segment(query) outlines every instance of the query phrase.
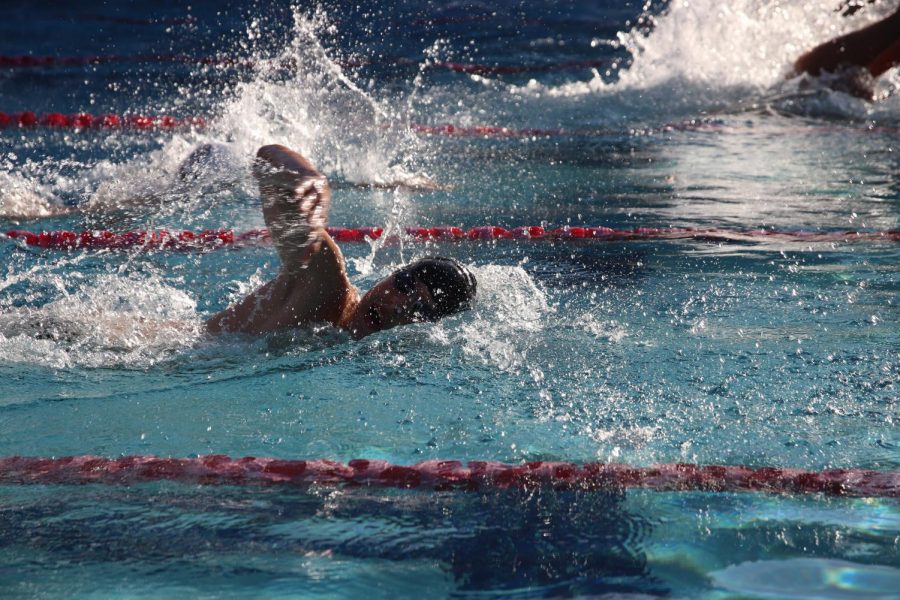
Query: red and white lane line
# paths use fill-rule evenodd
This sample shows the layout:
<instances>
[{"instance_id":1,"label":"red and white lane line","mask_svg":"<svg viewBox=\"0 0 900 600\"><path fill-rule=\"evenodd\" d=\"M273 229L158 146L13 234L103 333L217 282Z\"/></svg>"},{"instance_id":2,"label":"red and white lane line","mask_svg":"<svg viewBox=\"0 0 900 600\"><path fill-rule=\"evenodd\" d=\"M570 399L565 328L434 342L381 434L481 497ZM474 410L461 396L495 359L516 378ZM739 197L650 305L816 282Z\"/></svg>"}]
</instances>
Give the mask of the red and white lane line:
<instances>
[{"instance_id":1,"label":"red and white lane line","mask_svg":"<svg viewBox=\"0 0 900 600\"><path fill-rule=\"evenodd\" d=\"M563 242L595 241L600 242L622 242L656 240L692 240L730 243L768 241L797 243L875 241L900 242L900 230L880 231L837 231L827 232L770 230L766 229L745 230L724 228L670 228L638 227L630 229L615 229L607 227L565 227L549 229L539 226L525 226L508 229L496 226L479 226L467 230L457 227L409 227L404 229L403 238L409 241L458 242L509 240ZM267 229L259 228L240 232L230 229L212 229L200 231L140 230L121 232L98 230L71 231L63 230L36 232L9 229L5 234L7 238L34 247L63 250L86 249L122 249L137 248L171 250L197 250L252 246L271 242ZM338 242L364 242L380 239L384 234L383 228L375 227L346 228L330 227L326 230ZM387 240L398 241L397 235Z\"/></svg>"},{"instance_id":2,"label":"red and white lane line","mask_svg":"<svg viewBox=\"0 0 900 600\"><path fill-rule=\"evenodd\" d=\"M481 490L540 487L570 490L611 490L637 488L661 491L757 492L867 497L900 498L900 472L856 469L834 469L819 471L785 468L724 465L662 464L645 467L603 463L531 462L516 465L490 461L474 461L432 460L410 465L398 465L379 460L358 459L345 463L328 460L295 460L249 457L233 459L223 455L210 455L193 458L164 458L153 456L129 456L113 459L87 455L56 458L11 456L0 458L0 485L38 484L132 484L162 480L204 485L303 485L318 484L477 491Z\"/></svg>"}]
</instances>

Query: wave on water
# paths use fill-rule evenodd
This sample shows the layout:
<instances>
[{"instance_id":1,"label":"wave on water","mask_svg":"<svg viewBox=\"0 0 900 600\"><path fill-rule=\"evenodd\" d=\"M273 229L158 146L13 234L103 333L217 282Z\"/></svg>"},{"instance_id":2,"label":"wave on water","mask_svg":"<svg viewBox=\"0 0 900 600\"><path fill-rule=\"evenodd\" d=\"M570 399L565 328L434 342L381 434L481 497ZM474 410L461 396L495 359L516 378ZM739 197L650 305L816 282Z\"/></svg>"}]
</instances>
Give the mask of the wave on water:
<instances>
[{"instance_id":1,"label":"wave on water","mask_svg":"<svg viewBox=\"0 0 900 600\"><path fill-rule=\"evenodd\" d=\"M100 214L119 209L137 209L155 216L178 215L190 222L190 213L217 199L208 192L237 187L255 196L255 184L250 176L250 166L259 146L279 142L303 153L330 178L355 184L380 187L403 186L428 189L433 184L422 166L422 142L404 127L394 126L403 120L394 102L377 100L347 76L330 51L320 42L324 31L332 27L322 9L308 14L296 9L289 43L273 57L253 44L262 37L256 20L249 25L243 44L256 65L249 80L237 83L217 108L217 115L204 131L176 132L166 137L154 151L136 144L135 155L127 160L101 159L85 165L66 165L78 175L64 175L54 160L41 161L24 175L20 186L5 185L0 217L40 217L52 214L52 206L64 197L89 212ZM203 143L217 147L226 164L207 169L186 181L179 177L183 162ZM12 178L13 166L5 165L0 175ZM32 190L28 197L18 188Z\"/></svg>"},{"instance_id":2,"label":"wave on water","mask_svg":"<svg viewBox=\"0 0 900 600\"><path fill-rule=\"evenodd\" d=\"M66 213L70 210L61 203L47 186L35 182L17 173L8 171L0 171L0 217L13 220L28 220L49 217Z\"/></svg>"},{"instance_id":3,"label":"wave on water","mask_svg":"<svg viewBox=\"0 0 900 600\"><path fill-rule=\"evenodd\" d=\"M245 48L256 66L251 78L237 84L218 107L218 115L205 132L176 132L149 151L135 143L135 156L121 163L105 158L86 165L74 176L72 164L65 162L66 174L48 161L17 172L9 161L0 164L0 217L25 219L52 216L70 210L61 198L79 198L84 209L100 213L135 206L155 219L167 216L186 227L212 203L240 188L248 197L257 195L248 169L259 145L281 142L302 152L330 177L354 183L377 185L420 182L439 153L440 142L418 137L402 125L412 121L432 122L443 115L463 125L502 115L535 126L558 126L577 118L580 125L643 121L666 122L708 114L761 108L789 97L813 114L897 120L900 77L896 70L879 81L879 92L890 97L871 106L834 91L801 91L797 82L786 80L792 62L803 52L828 39L870 23L894 9L879 3L849 18L839 17L828 0L788 3L757 0L695 0L689 3L670 3L648 32L644 25L619 34L617 42L633 55L633 63L613 80L597 71L587 81L508 83L478 75L478 87L436 84L426 88L418 78L407 89L367 90L342 69L338 55L321 41L335 26L321 9L308 13L296 10L288 45L273 54L257 45L260 24L252 22L245 33ZM23 308L7 301L0 323L0 335L22 355L47 364L147 364L196 341L198 316L191 297L159 281L109 276L73 292L66 292L39 308ZM521 267L484 266L479 269L480 297L474 318L466 320L458 334L437 325L433 335L461 345L466 354L505 370L527 365L530 334L539 334L554 308ZM412 212L404 195L373 196L371 221L395 226ZM214 161L186 179L178 176L183 161L202 143L219 148ZM364 277L371 273L374 255L354 264ZM188 329L159 323L185 321ZM425 54L441 52L437 42Z\"/></svg>"},{"instance_id":4,"label":"wave on water","mask_svg":"<svg viewBox=\"0 0 900 600\"><path fill-rule=\"evenodd\" d=\"M521 266L484 265L480 267L471 267L478 281L478 295L472 316L466 318L463 324L433 326L430 331L432 339L438 342L461 347L466 356L490 367L508 371L516 371L529 365L528 353L534 343L540 343L541 333L554 309L550 305L546 295Z\"/></svg>"},{"instance_id":5,"label":"wave on water","mask_svg":"<svg viewBox=\"0 0 900 600\"><path fill-rule=\"evenodd\" d=\"M36 271L26 274L31 285L45 286L55 292L55 299L39 307L17 306L24 298L4 298L0 313L0 362L35 364L56 368L85 367L95 368L106 367L145 368L193 347L202 335L201 323L197 316L195 300L187 293L155 278L135 275L103 275L90 281L83 279L73 292L56 274ZM19 274L0 284L0 288L7 288L23 277Z\"/></svg>"},{"instance_id":6,"label":"wave on water","mask_svg":"<svg viewBox=\"0 0 900 600\"><path fill-rule=\"evenodd\" d=\"M311 12L295 9L293 25L283 48L273 53L265 46L259 21L249 23L241 44L255 66L249 79L237 83L222 100L208 129L202 132L175 132L152 151L137 145L135 157L119 162L106 158L82 166L75 176L50 160L18 175L7 163L0 167L0 218L38 218L57 214L68 203L99 213L125 208L181 219L187 227L193 215L238 188L252 197L256 191L248 168L259 145L282 142L306 155L331 178L356 184L380 186L403 184L421 188L440 153L440 142L415 135L405 125L410 122L502 125L538 127L634 126L651 125L718 114L762 110L817 116L897 122L900 115L900 75L896 69L879 79L876 92L883 100L873 105L789 75L793 60L817 44L875 21L896 8L888 3L871 4L851 17L840 17L830 0L784 3L760 0L669 2L661 14L645 14L640 24L608 41L630 52L633 64L612 74L595 70L587 80L533 79L522 84L471 74L469 84L432 82L426 85L419 75L404 86L376 87L359 82L341 66L341 52L323 43L338 28L321 7ZM180 165L196 147L209 142L227 149L227 168L208 169L189 183L178 179ZM440 39L423 48L424 64L447 51ZM384 213L394 206L386 203L375 210Z\"/></svg>"},{"instance_id":7,"label":"wave on water","mask_svg":"<svg viewBox=\"0 0 900 600\"><path fill-rule=\"evenodd\" d=\"M230 140L239 153L251 157L262 144L277 142L296 149L310 158L317 167L331 177L361 184L382 185L416 183L424 176L416 160L422 147L420 140L404 128L394 126L404 118L394 103L378 100L344 72L332 50L326 48L321 41L323 33L334 28L323 9L310 13L295 12L290 42L274 56L264 57L257 52L255 76L249 81L238 85L233 98L223 106L213 129L220 138ZM248 32L248 44L260 36L255 22Z\"/></svg>"},{"instance_id":8,"label":"wave on water","mask_svg":"<svg viewBox=\"0 0 900 600\"><path fill-rule=\"evenodd\" d=\"M619 70L617 79L595 69L589 80L547 84L534 79L523 85L499 86L503 93L513 94L526 102L522 110L534 114L536 104L546 107L545 119L574 114L593 116L597 125L621 120L659 122L700 117L710 113L734 113L765 108L780 100L779 109L815 116L839 118L896 120L900 114L900 73L895 69L878 80L875 92L883 101L872 104L819 86L808 78L791 76L792 64L803 53L828 40L878 20L897 8L886 3L871 6L846 19L834 12L834 1L816 0L800 3L780 3L769 0L740 0L724 3L713 0L696 0L689 3L670 3L662 13L652 18L653 28L640 25L619 34L616 43L633 55L631 67ZM792 106L784 103L786 96L792 100Z\"/></svg>"}]
</instances>

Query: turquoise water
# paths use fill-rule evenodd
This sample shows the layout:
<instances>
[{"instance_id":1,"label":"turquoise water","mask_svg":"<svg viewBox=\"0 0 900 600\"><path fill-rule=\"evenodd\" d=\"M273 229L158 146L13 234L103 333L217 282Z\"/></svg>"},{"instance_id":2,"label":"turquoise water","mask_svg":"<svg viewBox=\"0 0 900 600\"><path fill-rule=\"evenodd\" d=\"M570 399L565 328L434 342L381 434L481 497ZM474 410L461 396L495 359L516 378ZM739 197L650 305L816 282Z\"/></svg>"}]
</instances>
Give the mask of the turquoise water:
<instances>
[{"instance_id":1,"label":"turquoise water","mask_svg":"<svg viewBox=\"0 0 900 600\"><path fill-rule=\"evenodd\" d=\"M352 7L331 3L315 11L233 4L195 6L189 20L180 6L142 4L72 9L10 8L2 54L231 56L254 61L254 68L137 61L0 71L0 110L208 115L212 125L197 133L1 129L0 199L4 229L252 228L263 225L248 160L262 143L281 142L303 151L336 182L330 221L335 226L527 225L682 226L829 231L898 229L897 72L878 83L885 100L871 106L840 94L781 81L791 57L834 32L852 29L888 11L881 5L840 20L823 1L788 7L748 2L648 6L655 27L634 26L643 7L573 2L551 8L521 4ZM612 461L639 465L680 462L790 467L900 470L897 396L900 338L897 242L679 241L344 244L351 279L363 290L399 265L429 253L448 254L470 265L480 281L475 309L444 321L393 330L354 342L332 329L290 331L265 337L203 336L201 321L274 275L279 265L270 247L197 252L52 251L0 243L0 455L192 456L211 453L298 458L376 458L406 464L428 459ZM0 597L409 597L432 596L520 597L891 598L900 587L900 513L895 500L696 493L442 492L334 488L268 489L156 483L131 486L0 486ZM410 123L594 130L584 135L503 139L419 135L404 127ZM470 76L425 61L538 66L600 58L620 66ZM226 145L225 163L190 183L176 183L175 171L192 148L207 141ZM445 186L434 193L350 186L413 180L423 175ZM693 119L704 127L664 131L661 126Z\"/></svg>"}]
</instances>

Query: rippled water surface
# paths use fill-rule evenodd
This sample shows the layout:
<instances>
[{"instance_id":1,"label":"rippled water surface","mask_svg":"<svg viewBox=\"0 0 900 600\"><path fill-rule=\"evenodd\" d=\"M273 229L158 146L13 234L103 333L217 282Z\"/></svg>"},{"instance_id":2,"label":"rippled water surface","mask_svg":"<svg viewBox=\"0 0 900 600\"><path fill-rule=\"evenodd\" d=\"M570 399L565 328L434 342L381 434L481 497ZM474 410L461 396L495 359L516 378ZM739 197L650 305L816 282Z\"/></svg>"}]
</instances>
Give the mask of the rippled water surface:
<instances>
[{"instance_id":1,"label":"rippled water surface","mask_svg":"<svg viewBox=\"0 0 900 600\"><path fill-rule=\"evenodd\" d=\"M833 2L700 2L406 3L273 6L263 3L83 3L66 9L12 3L0 25L0 56L71 57L48 66L0 66L0 111L204 116L209 125L195 130L0 129L0 227L7 229L249 229L263 225L249 160L260 144L280 142L302 151L333 180L332 226L514 226L703 227L829 232L897 230L900 213L898 72L879 80L875 105L786 76L802 50L896 10L896 2L879 2L844 19ZM810 241L776 236L741 240L527 241L343 244L351 278L362 290L410 259L439 252L469 264L480 282L474 309L443 321L384 332L356 342L326 327L260 337L203 335L201 321L271 278L280 266L270 246L197 252L40 249L0 240L0 456L220 454L346 460L359 457L409 464L428 459L709 464L900 471L897 392L900 373L899 246L891 239ZM353 488L208 487L164 482L124 486L0 486L0 597L515 597L892 598L900 587L900 512L895 499L712 493L501 491L477 493ZM186 180L176 177L180 163L202 143L216 144L215 160ZM421 126L508 127L515 135L428 135ZM390 187L427 179L439 185L435 192Z\"/></svg>"}]
</instances>

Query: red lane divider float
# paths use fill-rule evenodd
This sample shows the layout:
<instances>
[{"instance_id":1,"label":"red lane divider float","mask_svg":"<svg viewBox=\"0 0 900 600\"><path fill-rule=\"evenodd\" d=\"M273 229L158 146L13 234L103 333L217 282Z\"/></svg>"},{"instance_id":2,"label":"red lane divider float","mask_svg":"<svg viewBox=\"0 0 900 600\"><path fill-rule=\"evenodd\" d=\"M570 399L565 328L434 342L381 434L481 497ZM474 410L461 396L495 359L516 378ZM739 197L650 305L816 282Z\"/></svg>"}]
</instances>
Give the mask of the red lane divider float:
<instances>
[{"instance_id":1,"label":"red lane divider float","mask_svg":"<svg viewBox=\"0 0 900 600\"><path fill-rule=\"evenodd\" d=\"M179 54L145 54L123 55L112 54L108 55L58 56L8 55L0 55L0 68L14 69L25 68L45 68L95 65L126 62L131 63L175 63L205 65L245 66L253 66L253 61L238 60L227 57L195 57Z\"/></svg>"},{"instance_id":2,"label":"red lane divider float","mask_svg":"<svg viewBox=\"0 0 900 600\"><path fill-rule=\"evenodd\" d=\"M596 128L549 129L545 128L512 128L488 125L462 127L449 124L430 125L420 124L409 124L410 131L425 135L457 137L504 138L593 137L615 135L644 135L677 131L719 130L725 126L720 121L690 120L679 123L667 124L659 127L630 129ZM59 112L40 114L30 111L12 113L0 112L0 129L9 127L32 128L39 127L85 129L111 129L128 128L136 130L204 128L208 120L202 117L177 118L169 116L151 116L134 114L121 116L115 114L95 115L88 113L63 114Z\"/></svg>"},{"instance_id":3,"label":"red lane divider float","mask_svg":"<svg viewBox=\"0 0 900 600\"><path fill-rule=\"evenodd\" d=\"M900 241L900 230L867 232L851 231L823 232L758 230L736 230L721 228L659 228L639 227L631 229L614 229L606 227L567 227L548 229L538 226L526 226L507 229L496 226L480 226L465 230L458 227L409 227L404 230L405 238L414 241L435 241L446 242L507 240L589 241L691 240L721 242L751 242L760 241L801 242ZM21 230L10 230L5 233L7 238L20 241L29 246L57 249L93 248L100 249L124 249L138 247L149 249L212 249L230 246L245 246L271 242L268 232L264 227L239 233L229 229L204 230L199 232L158 230L154 231L137 230L118 233L103 230L33 232ZM330 227L326 230L337 242L363 242L382 238L383 229L375 227L348 228Z\"/></svg>"},{"instance_id":4,"label":"red lane divider float","mask_svg":"<svg viewBox=\"0 0 900 600\"><path fill-rule=\"evenodd\" d=\"M408 126L413 131L419 134L457 137L506 138L539 138L562 137L593 137L628 134L644 134L656 132L710 129L721 127L720 123L699 123L693 124L686 123L667 125L661 127L626 130L607 128L512 128L500 126L486 125L468 126L464 127L451 124L430 125L413 123Z\"/></svg>"},{"instance_id":5,"label":"red lane divider float","mask_svg":"<svg viewBox=\"0 0 900 600\"><path fill-rule=\"evenodd\" d=\"M135 130L204 128L208 120L202 117L175 118L170 116L124 115L109 114L101 115L82 113L65 114L59 112L40 114L30 111L12 113L0 112L0 129L10 127L33 128L38 127L88 129L110 129L129 128ZM625 130L606 128L551 129L533 128L512 128L488 125L463 127L447 124L434 125L416 124L408 125L411 131L426 135L436 135L456 137L507 138L590 137L616 135L644 135L656 132L686 131L712 129L720 129L724 125L718 121L693 120L680 123L668 124L660 127Z\"/></svg>"},{"instance_id":6,"label":"red lane divider float","mask_svg":"<svg viewBox=\"0 0 900 600\"><path fill-rule=\"evenodd\" d=\"M575 61L567 61L555 63L510 65L494 65L471 63L443 62L441 61L428 63L429 67L447 69L455 72L468 74L483 75L514 74L548 72L569 70L602 68L616 64L608 60L579 60Z\"/></svg>"},{"instance_id":7,"label":"red lane divider float","mask_svg":"<svg viewBox=\"0 0 900 600\"><path fill-rule=\"evenodd\" d=\"M194 249L213 248L243 244L271 242L266 229L252 230L236 235L233 230L207 230L199 232L158 230L154 231L130 231L121 233L99 230L88 230L77 232L63 230L37 233L19 230L6 231L7 238L19 240L30 246L58 249L90 248L97 249L124 249L144 246L148 249Z\"/></svg>"},{"instance_id":8,"label":"red lane divider float","mask_svg":"<svg viewBox=\"0 0 900 600\"><path fill-rule=\"evenodd\" d=\"M203 128L206 124L206 120L200 117L192 117L181 119L170 116L151 116L134 114L121 116L113 114L99 115L94 115L87 113L66 114L60 113L50 113L39 115L30 111L16 113L10 113L0 112L0 129L10 127L32 128L37 127L87 129L117 129L126 128L135 130L174 129L196 129Z\"/></svg>"},{"instance_id":9,"label":"red lane divider float","mask_svg":"<svg viewBox=\"0 0 900 600\"><path fill-rule=\"evenodd\" d=\"M492 125L460 126L449 124L430 125L413 123L408 126L413 132L428 135L459 137L494 138L538 138L619 136L624 135L641 136L679 132L703 131L720 132L726 130L735 130L735 126L718 119L691 119L685 121L650 127L638 127L626 129L604 128L512 128ZM808 126L789 129L782 128L769 130L782 135L788 131L795 133L808 133L812 132L827 133L841 132L880 133L899 133L900 128L894 127L872 126L865 127L839 126L819 127ZM747 126L739 129L748 133L758 132L763 133L767 130Z\"/></svg>"},{"instance_id":10,"label":"red lane divider float","mask_svg":"<svg viewBox=\"0 0 900 600\"><path fill-rule=\"evenodd\" d=\"M0 55L0 68L14 69L83 66L119 63L171 63L252 68L258 61L219 56L196 57L180 54L149 54L119 55L106 55L62 56ZM619 64L608 60L576 60L551 63L517 64L500 64L466 63L443 61L432 61L424 62L402 57L391 59L374 60L368 59L357 59L337 62L343 68L354 68L383 65L418 67L422 66L434 69L442 69L464 74L491 75L537 73L572 70L602 68ZM285 60L283 66L292 67L291 60Z\"/></svg>"},{"instance_id":11,"label":"red lane divider float","mask_svg":"<svg viewBox=\"0 0 900 600\"><path fill-rule=\"evenodd\" d=\"M411 131L425 135L456 137L524 139L568 137L595 137L628 135L637 136L677 132L702 131L719 132L733 127L719 119L693 119L654 127L639 127L628 129L599 128L514 128L490 125L482 125L462 127L447 123L434 125L413 123L408 126ZM114 129L149 130L198 129L206 126L207 120L202 117L175 118L171 116L123 115L110 114L94 115L87 113L64 114L59 112L40 114L30 111L12 113L0 112L0 129L12 127L29 128L39 127L85 129ZM870 126L863 128L849 127L806 127L793 130L798 133L823 132L898 133L900 128ZM746 128L747 132L758 131L751 126ZM774 130L783 135L785 130Z\"/></svg>"},{"instance_id":12,"label":"red lane divider float","mask_svg":"<svg viewBox=\"0 0 900 600\"><path fill-rule=\"evenodd\" d=\"M599 463L533 462L516 465L490 461L471 461L466 465L459 461L433 460L411 465L395 465L385 461L358 459L345 464L329 460L294 460L248 457L235 459L222 455L210 455L194 458L162 458L154 456L128 456L116 459L88 456L53 458L31 457L0 457L0 484L128 484L164 480L206 485L306 485L317 484L474 491L541 487L567 490L612 490L639 488L662 491L758 492L866 497L900 497L900 473L855 469L836 469L817 472L786 468L680 464L663 464L646 467Z\"/></svg>"}]
</instances>

